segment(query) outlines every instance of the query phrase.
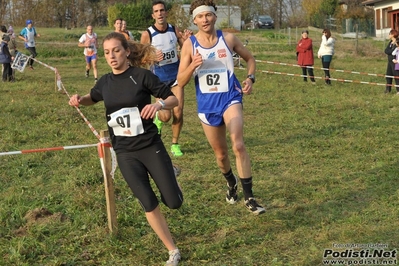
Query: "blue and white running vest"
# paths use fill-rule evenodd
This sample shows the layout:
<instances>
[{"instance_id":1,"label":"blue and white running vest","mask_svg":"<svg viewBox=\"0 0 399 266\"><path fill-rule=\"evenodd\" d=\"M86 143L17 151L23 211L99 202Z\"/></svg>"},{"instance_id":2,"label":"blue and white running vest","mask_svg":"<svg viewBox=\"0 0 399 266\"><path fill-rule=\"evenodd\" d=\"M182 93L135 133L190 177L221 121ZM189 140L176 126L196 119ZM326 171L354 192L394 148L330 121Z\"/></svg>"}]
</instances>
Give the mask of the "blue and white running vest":
<instances>
[{"instance_id":1,"label":"blue and white running vest","mask_svg":"<svg viewBox=\"0 0 399 266\"><path fill-rule=\"evenodd\" d=\"M31 47L35 47L35 41L36 31L34 27L33 27L30 29L26 27L21 31L21 32L24 38L25 37L27 40L27 42L25 42L25 48Z\"/></svg>"},{"instance_id":2,"label":"blue and white running vest","mask_svg":"<svg viewBox=\"0 0 399 266\"><path fill-rule=\"evenodd\" d=\"M218 30L217 33L218 41L212 48L203 48L198 42L194 35L190 36L193 46L193 54L195 54L197 49L202 56L203 63L194 73L198 109L198 113L218 113L223 111L226 106L230 104L232 99L242 96L242 91L241 86L234 73L234 66L232 54L224 39L222 31Z\"/></svg>"},{"instance_id":3,"label":"blue and white running vest","mask_svg":"<svg viewBox=\"0 0 399 266\"><path fill-rule=\"evenodd\" d=\"M158 50L162 50L164 57L164 59L157 64L151 67L152 72L159 77L162 82L171 81L176 80L179 64L179 60L177 50L178 40L176 35L174 26L168 24L167 30L163 31L159 31L155 26L150 26L147 30L150 36L151 45L155 47Z\"/></svg>"}]
</instances>

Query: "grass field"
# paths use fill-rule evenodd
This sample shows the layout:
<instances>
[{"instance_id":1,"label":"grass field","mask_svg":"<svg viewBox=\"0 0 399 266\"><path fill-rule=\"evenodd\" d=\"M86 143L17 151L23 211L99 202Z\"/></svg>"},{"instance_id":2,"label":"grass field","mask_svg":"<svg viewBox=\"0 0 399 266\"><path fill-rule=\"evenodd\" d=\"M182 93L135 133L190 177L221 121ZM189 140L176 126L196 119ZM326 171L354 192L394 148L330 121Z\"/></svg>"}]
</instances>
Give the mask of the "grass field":
<instances>
[{"instance_id":1,"label":"grass field","mask_svg":"<svg viewBox=\"0 0 399 266\"><path fill-rule=\"evenodd\" d=\"M323 265L323 254L326 249L344 253L343 244L383 244L385 252L399 248L399 179L399 129L398 124L399 96L384 94L385 86L334 81L331 87L318 78L316 87L303 82L301 77L282 74L266 74L267 70L300 75L300 69L295 66L295 44L288 45L284 34L273 31L238 32L239 39L249 39L248 47L259 61L254 94L244 97L246 145L252 160L255 196L268 210L257 218L245 209L240 188L240 201L234 206L224 201L226 186L196 115L195 95L192 82L186 88L185 121L180 142L185 156L172 160L183 169L179 179L186 200L179 210L170 210L161 205L183 257L181 265L224 265L228 266L265 265ZM167 259L167 252L147 223L141 208L117 170L115 178L115 188L119 233L115 237L108 234L102 171L96 148L15 155L0 156L0 265L162 265ZM53 71L35 63L35 70L18 73L16 83L2 83L0 91L0 152L97 143L97 139L75 109L67 105L68 97L56 91ZM40 61L58 69L68 94L90 92L94 78L85 79L83 50L77 47L78 38L85 30L38 29L42 36L37 46ZM331 71L333 78L385 84L384 77L350 73L354 71L379 74L385 74L386 60L383 41L361 40L358 55L354 51L354 41L338 39L332 68L348 72ZM106 128L103 105L80 108L97 132ZM170 125L163 129L163 139L168 149L171 141ZM99 59L99 75L110 72L103 57ZM321 32L311 32L316 54L321 36ZM322 77L321 63L315 59L315 76ZM236 69L237 76L242 80L246 75L246 70ZM94 29L102 38L109 29ZM360 252L361 246L349 248ZM269 62L281 62L289 65L274 64ZM392 252L385 260L392 259Z\"/></svg>"}]
</instances>

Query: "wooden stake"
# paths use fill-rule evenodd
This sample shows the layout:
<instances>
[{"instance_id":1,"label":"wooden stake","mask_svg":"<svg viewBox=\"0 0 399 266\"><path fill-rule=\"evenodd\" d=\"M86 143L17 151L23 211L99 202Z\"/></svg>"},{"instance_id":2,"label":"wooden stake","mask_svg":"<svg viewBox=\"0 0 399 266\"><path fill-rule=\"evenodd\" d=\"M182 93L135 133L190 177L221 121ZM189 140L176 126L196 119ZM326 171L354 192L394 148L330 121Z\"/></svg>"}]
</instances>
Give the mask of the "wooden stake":
<instances>
[{"instance_id":1,"label":"wooden stake","mask_svg":"<svg viewBox=\"0 0 399 266\"><path fill-rule=\"evenodd\" d=\"M108 140L107 142L100 143L99 150L101 165L103 169L104 179L104 185L105 191L106 203L108 222L108 226L110 233L116 235L118 230L117 224L116 213L115 197L114 192L114 187L113 180L111 175L112 163L112 158L110 150L111 145L109 141L109 132L107 130L103 130L100 132L101 140Z\"/></svg>"}]
</instances>

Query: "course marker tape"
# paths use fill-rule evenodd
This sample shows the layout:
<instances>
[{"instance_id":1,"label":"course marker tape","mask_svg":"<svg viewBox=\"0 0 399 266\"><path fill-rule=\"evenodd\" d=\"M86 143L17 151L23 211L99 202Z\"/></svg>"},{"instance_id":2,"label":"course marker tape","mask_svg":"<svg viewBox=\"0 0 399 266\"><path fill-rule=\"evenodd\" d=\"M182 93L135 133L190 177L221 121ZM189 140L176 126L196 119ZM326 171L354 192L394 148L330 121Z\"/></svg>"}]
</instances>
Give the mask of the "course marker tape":
<instances>
[{"instance_id":1,"label":"course marker tape","mask_svg":"<svg viewBox=\"0 0 399 266\"><path fill-rule=\"evenodd\" d=\"M61 150L78 149L84 148L93 147L97 146L99 144L87 144L83 145L66 146L54 147L46 148L32 149L16 151L4 152L0 152L0 156L11 155L23 154L32 153L42 152L55 151Z\"/></svg>"},{"instance_id":2,"label":"course marker tape","mask_svg":"<svg viewBox=\"0 0 399 266\"><path fill-rule=\"evenodd\" d=\"M330 69L326 68L322 68L311 66L307 66L305 67L310 68L324 70L328 70L333 71L346 73L357 74L372 76L386 77L391 78L399 78L399 76L390 76L388 75L371 73L354 71L347 70L343 70L331 68ZM286 66L302 67L296 64L284 63L271 61L263 60L254 60L257 62L261 63L276 64Z\"/></svg>"},{"instance_id":3,"label":"course marker tape","mask_svg":"<svg viewBox=\"0 0 399 266\"><path fill-rule=\"evenodd\" d=\"M368 82L356 80L351 80L335 78L330 78L331 81L336 81L340 82L353 83L365 84L381 86L389 86L389 84L380 83L374 82ZM256 70L259 72L273 74L285 75L289 76L308 77L300 74L296 74L280 72L271 71L263 70ZM325 80L325 77L313 76L313 78L323 80ZM390 85L393 87L398 86L396 85Z\"/></svg>"},{"instance_id":4,"label":"course marker tape","mask_svg":"<svg viewBox=\"0 0 399 266\"><path fill-rule=\"evenodd\" d=\"M399 85L389 84L374 82L369 82L357 80L350 80L346 79L334 78L330 77L329 79L332 81L351 83L365 84L372 85L382 86L399 87ZM292 76L302 77L306 77L318 79L325 80L325 77L315 76L307 76L300 74L296 74L284 72L275 71L263 70L255 70L258 72L273 74ZM329 69L331 72L331 70L339 72L343 72L356 74L360 74L372 76L386 77L393 78L398 78L399 80L399 76L391 76L379 74L375 74L362 72L349 71L343 70ZM283 65L290 65L296 67L301 67L300 65L281 63L269 61L256 60L254 61L259 62L263 63L263 62L276 64ZM245 70L247 69L243 67L239 67L237 69L241 70ZM317 68L309 66L306 67L308 68L319 69ZM318 68L323 70L327 70L327 68Z\"/></svg>"},{"instance_id":5,"label":"course marker tape","mask_svg":"<svg viewBox=\"0 0 399 266\"><path fill-rule=\"evenodd\" d=\"M51 70L55 72L56 76L56 81L58 89L58 91L59 91L63 90L64 92L68 97L69 98L71 97L68 92L65 88L61 80L61 77L57 69L34 58L32 58L33 60ZM96 137L97 137L98 140L100 140L100 135L97 131L92 125L89 121L84 115L79 108L75 106L75 108Z\"/></svg>"},{"instance_id":6,"label":"course marker tape","mask_svg":"<svg viewBox=\"0 0 399 266\"><path fill-rule=\"evenodd\" d=\"M111 154L112 160L112 171L111 174L113 179L114 173L116 169L117 165L116 155L110 143L110 138L102 139L97 131L88 120L77 106L74 106L75 108L96 137L101 143L93 145L100 145L99 147L103 146L110 147ZM31 58L31 59L45 67L51 70L55 73L56 85L58 88L58 92L62 92L68 96L68 98L72 98L71 97L68 92L64 86L62 82L60 73L58 72L57 68L51 66L38 60L35 58ZM0 156L5 155L15 154L19 154L33 152L46 151L61 150L65 149L65 147L55 147L53 148L38 149L32 150L18 151L12 152L0 153ZM75 146L65 146L69 149ZM99 151L100 161L102 155Z\"/></svg>"}]
</instances>

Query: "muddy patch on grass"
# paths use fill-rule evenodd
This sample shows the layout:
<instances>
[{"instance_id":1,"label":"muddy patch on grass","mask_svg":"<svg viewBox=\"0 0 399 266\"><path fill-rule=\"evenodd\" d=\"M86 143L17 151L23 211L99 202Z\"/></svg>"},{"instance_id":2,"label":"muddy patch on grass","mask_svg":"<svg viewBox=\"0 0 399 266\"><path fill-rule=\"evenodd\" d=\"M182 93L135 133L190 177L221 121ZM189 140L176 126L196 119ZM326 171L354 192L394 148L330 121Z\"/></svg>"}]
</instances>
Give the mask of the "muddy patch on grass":
<instances>
[{"instance_id":1,"label":"muddy patch on grass","mask_svg":"<svg viewBox=\"0 0 399 266\"><path fill-rule=\"evenodd\" d=\"M32 225L39 224L47 224L57 222L63 222L67 220L67 217L63 214L59 212L57 213L53 213L45 208L36 208L36 209L28 211L24 217L25 221L26 219L26 224L23 226L14 231L15 236L24 236L26 235L28 230Z\"/></svg>"}]
</instances>

